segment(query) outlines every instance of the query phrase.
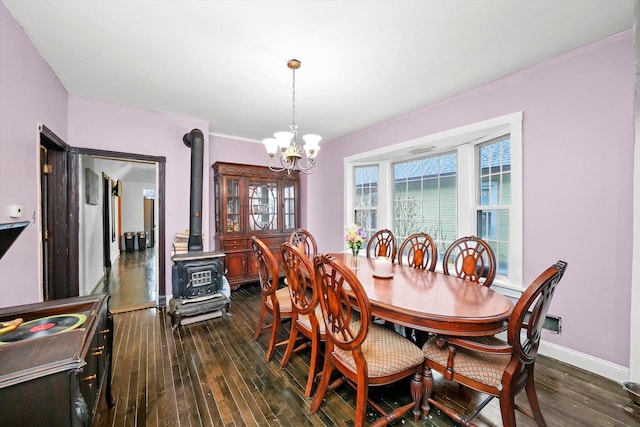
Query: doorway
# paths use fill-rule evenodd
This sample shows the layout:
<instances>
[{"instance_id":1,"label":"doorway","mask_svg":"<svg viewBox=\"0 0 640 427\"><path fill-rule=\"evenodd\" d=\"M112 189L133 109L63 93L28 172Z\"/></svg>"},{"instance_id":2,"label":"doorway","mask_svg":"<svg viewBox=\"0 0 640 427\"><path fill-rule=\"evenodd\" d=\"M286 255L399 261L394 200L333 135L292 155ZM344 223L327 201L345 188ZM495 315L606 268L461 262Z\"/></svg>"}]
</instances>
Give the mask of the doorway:
<instances>
[{"instance_id":1,"label":"doorway","mask_svg":"<svg viewBox=\"0 0 640 427\"><path fill-rule=\"evenodd\" d=\"M79 162L82 168L91 169L102 176L102 198L101 209L88 205L80 205L80 216L81 278L88 286L82 290L86 293L107 292L111 293L110 306L113 313L157 306L165 298L159 284L164 282L159 277L163 259L160 254L163 248L149 247L151 235L155 246L156 233L161 227L162 213L156 206L163 197L160 177L163 167L162 163L136 157L117 157L110 153L81 152ZM89 250L98 241L102 241L102 254ZM101 227L96 227L99 219Z\"/></svg>"},{"instance_id":2,"label":"doorway","mask_svg":"<svg viewBox=\"0 0 640 427\"><path fill-rule=\"evenodd\" d=\"M127 211L122 203L127 189L127 180L119 178L125 172L117 171L107 172L101 163L107 161L116 163L119 167L135 169L133 165L140 164L151 165L154 171L151 186L155 188L156 197L155 218L157 246L153 252L139 251L139 246L135 248L136 252L125 254L137 257L151 277L146 278L152 280L154 300L149 306L166 306L166 291L164 286L165 280L165 258L164 237L165 219L164 215L165 203L165 157L151 156L82 148L73 148L72 153L72 161L75 172L73 176L79 177L78 171L88 165L100 172L104 171L110 183L108 192L105 178L103 194L107 194L110 208L102 210L101 216L109 217L109 223L100 221L100 240L109 245L111 268L110 275L106 271L96 282L97 271L92 274L86 271L84 265L81 266L81 274L85 283L84 293L104 290L104 279L109 280L111 274L118 273L119 263L127 268L131 267L130 257L121 257L127 251L123 237L128 232L142 232L142 220L136 229L127 230L124 219ZM89 218L85 211L91 206L76 206L76 213L80 224ZM138 202L140 209L140 215L142 215L142 195ZM153 257L153 262L146 259L142 262L141 257ZM103 266L104 259L100 256L98 263ZM86 245L93 244L86 240L81 244ZM84 248L85 256L89 252ZM112 303L116 301L112 296ZM129 275L126 280L129 284ZM133 184L129 183L129 189Z\"/></svg>"}]
</instances>

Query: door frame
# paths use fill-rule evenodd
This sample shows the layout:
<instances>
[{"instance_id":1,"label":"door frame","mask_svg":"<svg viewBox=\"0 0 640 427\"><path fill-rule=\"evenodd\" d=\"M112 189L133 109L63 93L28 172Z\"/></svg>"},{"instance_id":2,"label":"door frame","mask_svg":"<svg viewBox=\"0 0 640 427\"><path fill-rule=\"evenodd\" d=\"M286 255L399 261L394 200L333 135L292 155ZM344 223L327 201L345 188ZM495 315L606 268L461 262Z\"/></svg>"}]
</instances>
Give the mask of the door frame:
<instances>
[{"instance_id":1,"label":"door frame","mask_svg":"<svg viewBox=\"0 0 640 427\"><path fill-rule=\"evenodd\" d=\"M156 252L158 261L158 306L166 306L167 301L166 292L165 216L166 168L166 156L154 156L77 147L70 148L69 173L70 180L69 187L75 190L70 198L70 235L79 236L79 200L78 193L80 156L85 155L123 161L140 161L152 163L156 163L158 168L157 186L158 210L157 214L158 228L158 247ZM76 266L79 260L78 248L79 244L77 238L71 242L75 250Z\"/></svg>"},{"instance_id":2,"label":"door frame","mask_svg":"<svg viewBox=\"0 0 640 427\"><path fill-rule=\"evenodd\" d=\"M102 171L102 185L103 189L102 212L103 217L102 222L103 236L103 240L102 244L103 248L103 266L106 270L108 272L112 265L111 262L111 217L111 202L112 204L111 196L112 192L111 185L111 178Z\"/></svg>"}]
</instances>

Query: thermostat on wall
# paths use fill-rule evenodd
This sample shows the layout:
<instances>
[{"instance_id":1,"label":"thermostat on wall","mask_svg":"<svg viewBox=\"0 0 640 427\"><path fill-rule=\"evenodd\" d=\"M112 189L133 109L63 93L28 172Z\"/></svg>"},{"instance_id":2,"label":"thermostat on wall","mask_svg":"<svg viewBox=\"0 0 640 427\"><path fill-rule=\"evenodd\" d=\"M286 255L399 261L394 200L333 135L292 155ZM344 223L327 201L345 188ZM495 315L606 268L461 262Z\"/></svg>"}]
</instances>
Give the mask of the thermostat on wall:
<instances>
[{"instance_id":1,"label":"thermostat on wall","mask_svg":"<svg viewBox=\"0 0 640 427\"><path fill-rule=\"evenodd\" d=\"M14 218L18 218L22 217L22 210L23 212L22 206L16 205L11 205L10 208L10 217Z\"/></svg>"}]
</instances>

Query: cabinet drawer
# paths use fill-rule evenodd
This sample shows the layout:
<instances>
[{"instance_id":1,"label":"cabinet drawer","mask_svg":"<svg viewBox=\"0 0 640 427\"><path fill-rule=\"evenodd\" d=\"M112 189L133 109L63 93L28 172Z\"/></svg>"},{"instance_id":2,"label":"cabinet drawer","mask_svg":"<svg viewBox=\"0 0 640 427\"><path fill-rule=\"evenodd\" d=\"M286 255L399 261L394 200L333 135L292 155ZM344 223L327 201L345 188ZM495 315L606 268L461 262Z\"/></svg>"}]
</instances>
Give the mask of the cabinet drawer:
<instances>
[{"instance_id":1,"label":"cabinet drawer","mask_svg":"<svg viewBox=\"0 0 640 427\"><path fill-rule=\"evenodd\" d=\"M243 239L234 239L232 240L224 240L222 244L223 248L222 247L223 251L237 250L241 250L245 249L245 240Z\"/></svg>"}]
</instances>

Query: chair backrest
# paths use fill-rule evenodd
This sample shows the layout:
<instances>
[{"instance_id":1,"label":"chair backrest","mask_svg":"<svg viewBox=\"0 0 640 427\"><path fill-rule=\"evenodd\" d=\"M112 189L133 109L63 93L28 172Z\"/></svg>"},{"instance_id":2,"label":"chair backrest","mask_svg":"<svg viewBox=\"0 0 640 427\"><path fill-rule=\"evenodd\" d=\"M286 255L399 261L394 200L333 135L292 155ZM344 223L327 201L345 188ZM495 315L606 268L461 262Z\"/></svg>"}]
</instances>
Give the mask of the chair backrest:
<instances>
[{"instance_id":1,"label":"chair backrest","mask_svg":"<svg viewBox=\"0 0 640 427\"><path fill-rule=\"evenodd\" d=\"M353 272L340 261L329 255L320 255L315 258L314 265L316 273L316 288L322 313L326 328L327 342L344 350L358 352L367 335L371 320L371 307L365 291L360 282ZM347 294L347 290L353 293L352 298ZM356 360L364 360L361 354Z\"/></svg>"},{"instance_id":2,"label":"chair backrest","mask_svg":"<svg viewBox=\"0 0 640 427\"><path fill-rule=\"evenodd\" d=\"M288 286L294 312L305 315L310 315L314 313L318 298L314 288L315 286L315 272L312 262L302 250L292 244L286 242L281 245L281 253Z\"/></svg>"},{"instance_id":3,"label":"chair backrest","mask_svg":"<svg viewBox=\"0 0 640 427\"><path fill-rule=\"evenodd\" d=\"M277 262L274 256L268 247L264 244L265 243L254 235L251 239L253 251L257 262L259 276L259 280L263 296L270 296L274 295L278 285L278 281L279 275ZM273 296L274 304L277 304L277 299Z\"/></svg>"},{"instance_id":4,"label":"chair backrest","mask_svg":"<svg viewBox=\"0 0 640 427\"><path fill-rule=\"evenodd\" d=\"M437 248L431 236L425 233L414 233L406 238L400 247L397 258L399 266L405 263L409 266L416 268L430 271L434 271L437 263Z\"/></svg>"},{"instance_id":5,"label":"chair backrest","mask_svg":"<svg viewBox=\"0 0 640 427\"><path fill-rule=\"evenodd\" d=\"M395 237L391 231L387 229L383 229L374 233L370 238L367 244L366 253L367 258L386 257L394 263L396 256L396 242Z\"/></svg>"},{"instance_id":6,"label":"chair backrest","mask_svg":"<svg viewBox=\"0 0 640 427\"><path fill-rule=\"evenodd\" d=\"M555 265L551 266L536 278L529 286L515 305L508 327L508 343L514 348L514 355L525 365L534 363L537 354L542 328L555 290L566 269L567 263L559 260Z\"/></svg>"},{"instance_id":7,"label":"chair backrest","mask_svg":"<svg viewBox=\"0 0 640 427\"><path fill-rule=\"evenodd\" d=\"M483 284L485 286L490 287L495 277L497 268L495 255L489 244L480 238L473 236L466 236L456 240L446 249L443 259L443 272L448 275L454 275L463 279Z\"/></svg>"},{"instance_id":8,"label":"chair backrest","mask_svg":"<svg viewBox=\"0 0 640 427\"><path fill-rule=\"evenodd\" d=\"M309 231L305 229L300 228L291 232L288 239L288 243L299 248L303 250L304 254L311 259L317 254L317 245L315 239Z\"/></svg>"}]
</instances>

